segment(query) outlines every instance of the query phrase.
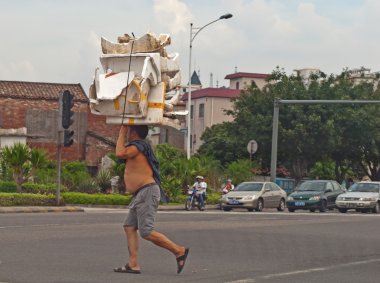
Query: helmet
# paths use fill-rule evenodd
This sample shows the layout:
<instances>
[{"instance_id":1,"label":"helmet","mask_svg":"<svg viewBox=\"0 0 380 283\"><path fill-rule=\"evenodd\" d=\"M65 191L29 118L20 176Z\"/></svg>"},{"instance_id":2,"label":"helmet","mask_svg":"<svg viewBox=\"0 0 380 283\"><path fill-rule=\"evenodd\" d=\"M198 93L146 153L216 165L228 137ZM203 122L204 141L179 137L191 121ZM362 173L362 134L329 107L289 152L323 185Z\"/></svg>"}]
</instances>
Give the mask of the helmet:
<instances>
[{"instance_id":1,"label":"helmet","mask_svg":"<svg viewBox=\"0 0 380 283\"><path fill-rule=\"evenodd\" d=\"M204 177L199 175L195 177L197 178L195 179L202 179L203 181Z\"/></svg>"}]
</instances>

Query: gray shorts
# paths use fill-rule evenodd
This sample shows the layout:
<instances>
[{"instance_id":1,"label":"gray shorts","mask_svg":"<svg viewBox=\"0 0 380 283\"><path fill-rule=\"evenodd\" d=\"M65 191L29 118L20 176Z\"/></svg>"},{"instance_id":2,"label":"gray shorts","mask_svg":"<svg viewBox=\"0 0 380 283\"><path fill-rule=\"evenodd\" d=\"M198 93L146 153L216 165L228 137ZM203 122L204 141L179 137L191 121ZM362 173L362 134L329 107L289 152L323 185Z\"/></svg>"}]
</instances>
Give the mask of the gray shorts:
<instances>
[{"instance_id":1,"label":"gray shorts","mask_svg":"<svg viewBox=\"0 0 380 283\"><path fill-rule=\"evenodd\" d=\"M144 187L140 188L133 198L129 206L129 212L124 222L124 226L132 226L139 230L141 237L145 237L149 235L154 229L154 224L157 211L160 199L160 189L158 185L154 183L143 186Z\"/></svg>"}]
</instances>

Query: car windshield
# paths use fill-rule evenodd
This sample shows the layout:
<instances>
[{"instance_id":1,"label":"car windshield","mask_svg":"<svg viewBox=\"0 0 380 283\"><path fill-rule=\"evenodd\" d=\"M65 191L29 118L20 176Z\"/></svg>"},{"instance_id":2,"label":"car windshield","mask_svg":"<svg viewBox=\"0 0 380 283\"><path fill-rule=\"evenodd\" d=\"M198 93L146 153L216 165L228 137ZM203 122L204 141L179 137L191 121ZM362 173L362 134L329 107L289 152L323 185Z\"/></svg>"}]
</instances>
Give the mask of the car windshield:
<instances>
[{"instance_id":1,"label":"car windshield","mask_svg":"<svg viewBox=\"0 0 380 283\"><path fill-rule=\"evenodd\" d=\"M262 187L263 187L263 183L241 183L233 190L236 191L261 191Z\"/></svg>"},{"instance_id":2,"label":"car windshield","mask_svg":"<svg viewBox=\"0 0 380 283\"><path fill-rule=\"evenodd\" d=\"M326 182L305 182L301 184L297 190L298 191L323 191L325 190Z\"/></svg>"},{"instance_id":3,"label":"car windshield","mask_svg":"<svg viewBox=\"0 0 380 283\"><path fill-rule=\"evenodd\" d=\"M379 184L369 183L355 183L355 184L351 186L348 190L350 192L376 192L378 193L380 188Z\"/></svg>"}]
</instances>

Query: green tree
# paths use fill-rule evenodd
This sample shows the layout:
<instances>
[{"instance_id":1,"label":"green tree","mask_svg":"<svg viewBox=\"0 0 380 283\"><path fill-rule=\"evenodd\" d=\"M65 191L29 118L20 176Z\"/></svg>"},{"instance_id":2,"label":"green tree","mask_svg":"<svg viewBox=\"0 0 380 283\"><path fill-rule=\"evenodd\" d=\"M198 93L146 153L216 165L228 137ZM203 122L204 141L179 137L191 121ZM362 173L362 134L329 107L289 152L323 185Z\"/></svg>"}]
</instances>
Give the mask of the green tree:
<instances>
[{"instance_id":1,"label":"green tree","mask_svg":"<svg viewBox=\"0 0 380 283\"><path fill-rule=\"evenodd\" d=\"M38 168L42 168L46 163L46 152L41 149L31 149L26 144L17 143L12 146L5 146L1 151L1 158L6 165L12 169L12 173L13 179L16 184L16 188L17 192L21 192L22 184L30 178L34 176Z\"/></svg>"},{"instance_id":2,"label":"green tree","mask_svg":"<svg viewBox=\"0 0 380 283\"><path fill-rule=\"evenodd\" d=\"M280 106L278 152L278 162L290 170L293 177L299 179L309 174L309 170L316 162L331 159L334 163L335 179L341 181L347 173L348 167L361 168L363 174L367 174L374 180L380 180L380 141L379 134L380 118L378 114L379 105L296 104L289 104ZM345 70L339 77L331 75L327 78L324 74L311 76L309 84L304 83L303 78L293 75L287 76L283 70L276 68L268 80L268 84L263 90L253 87L242 92L234 102L233 109L226 113L234 118L233 122L217 125L207 130L202 137L203 144L199 152L220 160L225 164L245 157L246 145L250 139L255 139L258 143L258 150L255 154L255 158L263 169L270 167L272 133L273 103L275 98L287 100L380 100L380 90L372 83L353 84Z\"/></svg>"}]
</instances>

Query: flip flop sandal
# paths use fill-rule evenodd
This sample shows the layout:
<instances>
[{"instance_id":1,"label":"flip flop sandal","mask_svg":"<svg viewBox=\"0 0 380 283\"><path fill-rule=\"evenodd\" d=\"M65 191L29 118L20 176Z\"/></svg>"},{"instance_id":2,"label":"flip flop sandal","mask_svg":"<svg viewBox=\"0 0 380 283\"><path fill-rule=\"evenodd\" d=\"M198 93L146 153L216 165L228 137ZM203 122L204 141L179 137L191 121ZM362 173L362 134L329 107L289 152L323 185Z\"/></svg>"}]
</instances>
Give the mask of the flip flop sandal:
<instances>
[{"instance_id":1,"label":"flip flop sandal","mask_svg":"<svg viewBox=\"0 0 380 283\"><path fill-rule=\"evenodd\" d=\"M139 270L135 270L130 267L128 263L126 265L122 267L114 268L114 272L124 273L141 274L141 271Z\"/></svg>"},{"instance_id":2,"label":"flip flop sandal","mask_svg":"<svg viewBox=\"0 0 380 283\"><path fill-rule=\"evenodd\" d=\"M180 256L176 258L177 264L177 274L179 274L182 270L183 269L189 252L189 248L186 248L185 251L184 255Z\"/></svg>"}]
</instances>

